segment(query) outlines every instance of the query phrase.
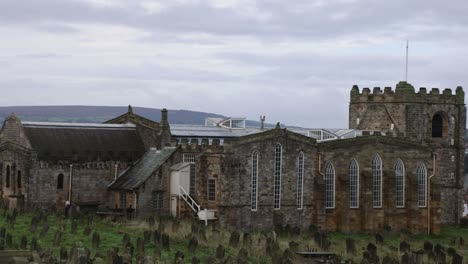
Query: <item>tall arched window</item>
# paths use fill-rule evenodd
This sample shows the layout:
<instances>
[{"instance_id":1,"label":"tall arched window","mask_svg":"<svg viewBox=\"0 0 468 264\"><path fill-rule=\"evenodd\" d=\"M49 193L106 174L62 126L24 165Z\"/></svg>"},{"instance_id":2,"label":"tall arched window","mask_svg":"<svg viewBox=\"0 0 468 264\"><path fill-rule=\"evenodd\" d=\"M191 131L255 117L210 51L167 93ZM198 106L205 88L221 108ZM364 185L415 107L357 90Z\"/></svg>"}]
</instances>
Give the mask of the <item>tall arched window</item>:
<instances>
[{"instance_id":1,"label":"tall arched window","mask_svg":"<svg viewBox=\"0 0 468 264\"><path fill-rule=\"evenodd\" d=\"M447 118L443 113L439 112L434 115L432 119L432 137L440 138L445 136L446 135L448 131Z\"/></svg>"},{"instance_id":2,"label":"tall arched window","mask_svg":"<svg viewBox=\"0 0 468 264\"><path fill-rule=\"evenodd\" d=\"M405 197L404 193L404 189L405 183L404 185L405 179L405 170L403 162L402 162L399 158L395 164L395 168L396 188L396 206L399 207L404 207Z\"/></svg>"},{"instance_id":3,"label":"tall arched window","mask_svg":"<svg viewBox=\"0 0 468 264\"><path fill-rule=\"evenodd\" d=\"M359 206L359 169L357 161L354 158L350 163L349 167L350 187L350 208L358 208Z\"/></svg>"},{"instance_id":4,"label":"tall arched window","mask_svg":"<svg viewBox=\"0 0 468 264\"><path fill-rule=\"evenodd\" d=\"M334 208L335 206L335 169L332 163L331 162L327 162L325 166L325 204L326 208Z\"/></svg>"},{"instance_id":5,"label":"tall arched window","mask_svg":"<svg viewBox=\"0 0 468 264\"><path fill-rule=\"evenodd\" d=\"M57 188L58 190L62 190L63 189L64 181L64 176L63 174L59 174L57 178Z\"/></svg>"},{"instance_id":6,"label":"tall arched window","mask_svg":"<svg viewBox=\"0 0 468 264\"><path fill-rule=\"evenodd\" d=\"M282 159L282 148L281 144L277 143L275 147L275 157L274 178L274 209L280 209L280 205L281 185L281 179Z\"/></svg>"},{"instance_id":7,"label":"tall arched window","mask_svg":"<svg viewBox=\"0 0 468 264\"><path fill-rule=\"evenodd\" d=\"M10 165L7 165L6 170L6 188L10 188L10 178L11 174L10 176L11 172Z\"/></svg>"},{"instance_id":8,"label":"tall arched window","mask_svg":"<svg viewBox=\"0 0 468 264\"><path fill-rule=\"evenodd\" d=\"M21 170L18 170L17 173L17 188L22 188L22 175Z\"/></svg>"},{"instance_id":9,"label":"tall arched window","mask_svg":"<svg viewBox=\"0 0 468 264\"><path fill-rule=\"evenodd\" d=\"M304 156L303 152L300 152L297 158L297 207L298 209L302 209L303 207L303 186L304 166Z\"/></svg>"},{"instance_id":10,"label":"tall arched window","mask_svg":"<svg viewBox=\"0 0 468 264\"><path fill-rule=\"evenodd\" d=\"M373 159L372 162L373 187L373 207L378 208L382 207L382 162L380 156L376 154Z\"/></svg>"},{"instance_id":11,"label":"tall arched window","mask_svg":"<svg viewBox=\"0 0 468 264\"><path fill-rule=\"evenodd\" d=\"M251 182L251 210L257 210L257 206L258 200L257 196L258 190L258 170L259 152L256 150L252 152L252 161Z\"/></svg>"},{"instance_id":12,"label":"tall arched window","mask_svg":"<svg viewBox=\"0 0 468 264\"><path fill-rule=\"evenodd\" d=\"M418 165L417 169L418 187L418 203L419 207L426 207L427 194L426 181L427 177L427 173L426 166L422 162Z\"/></svg>"}]
</instances>

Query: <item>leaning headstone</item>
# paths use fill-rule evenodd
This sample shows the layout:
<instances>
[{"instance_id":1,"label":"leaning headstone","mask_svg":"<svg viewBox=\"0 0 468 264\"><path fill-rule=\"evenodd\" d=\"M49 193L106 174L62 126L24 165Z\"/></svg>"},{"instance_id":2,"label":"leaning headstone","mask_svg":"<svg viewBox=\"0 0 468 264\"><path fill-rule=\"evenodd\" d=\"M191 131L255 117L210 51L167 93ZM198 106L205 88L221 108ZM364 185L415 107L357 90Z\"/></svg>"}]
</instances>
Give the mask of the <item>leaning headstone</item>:
<instances>
[{"instance_id":1,"label":"leaning headstone","mask_svg":"<svg viewBox=\"0 0 468 264\"><path fill-rule=\"evenodd\" d=\"M346 240L346 250L347 254L352 254L352 255L356 254L356 244L354 240L355 239L353 239L349 237Z\"/></svg>"},{"instance_id":2,"label":"leaning headstone","mask_svg":"<svg viewBox=\"0 0 468 264\"><path fill-rule=\"evenodd\" d=\"M142 257L144 254L144 246L143 239L140 237L137 238L136 249L136 254L138 257Z\"/></svg>"},{"instance_id":3,"label":"leaning headstone","mask_svg":"<svg viewBox=\"0 0 468 264\"><path fill-rule=\"evenodd\" d=\"M196 251L198 244L198 242L197 238L193 236L189 241L188 248L189 252L192 254Z\"/></svg>"},{"instance_id":4,"label":"leaning headstone","mask_svg":"<svg viewBox=\"0 0 468 264\"><path fill-rule=\"evenodd\" d=\"M238 246L240 238L240 235L238 231L233 231L231 234L229 241L229 246L235 248Z\"/></svg>"},{"instance_id":5,"label":"leaning headstone","mask_svg":"<svg viewBox=\"0 0 468 264\"><path fill-rule=\"evenodd\" d=\"M95 231L93 234L92 239L92 245L93 249L98 249L100 245L100 237L99 233Z\"/></svg>"},{"instance_id":6,"label":"leaning headstone","mask_svg":"<svg viewBox=\"0 0 468 264\"><path fill-rule=\"evenodd\" d=\"M20 247L22 250L26 250L27 248L27 237L23 235L21 238Z\"/></svg>"},{"instance_id":7,"label":"leaning headstone","mask_svg":"<svg viewBox=\"0 0 468 264\"><path fill-rule=\"evenodd\" d=\"M225 250L223 246L221 245L219 245L216 249L216 257L219 261L220 260L224 259L225 254Z\"/></svg>"},{"instance_id":8,"label":"leaning headstone","mask_svg":"<svg viewBox=\"0 0 468 264\"><path fill-rule=\"evenodd\" d=\"M384 238L380 233L376 233L375 236L376 244L378 245L382 245L384 242Z\"/></svg>"}]
</instances>

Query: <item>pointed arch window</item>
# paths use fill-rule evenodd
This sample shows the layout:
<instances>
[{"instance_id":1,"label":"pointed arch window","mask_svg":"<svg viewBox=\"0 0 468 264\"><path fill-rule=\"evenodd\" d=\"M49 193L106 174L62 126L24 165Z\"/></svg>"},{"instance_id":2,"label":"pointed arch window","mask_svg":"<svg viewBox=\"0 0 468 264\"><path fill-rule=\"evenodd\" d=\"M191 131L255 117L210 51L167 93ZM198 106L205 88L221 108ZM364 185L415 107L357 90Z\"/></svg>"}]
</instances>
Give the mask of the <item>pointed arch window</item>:
<instances>
[{"instance_id":1,"label":"pointed arch window","mask_svg":"<svg viewBox=\"0 0 468 264\"><path fill-rule=\"evenodd\" d=\"M421 162L418 166L417 170L418 186L418 203L419 207L426 207L427 195L427 180L427 173L426 166Z\"/></svg>"},{"instance_id":2,"label":"pointed arch window","mask_svg":"<svg viewBox=\"0 0 468 264\"><path fill-rule=\"evenodd\" d=\"M399 158L395 164L395 168L396 188L396 207L404 207L405 195L404 190L405 186L404 181L405 183L405 170L403 162L402 162Z\"/></svg>"},{"instance_id":3,"label":"pointed arch window","mask_svg":"<svg viewBox=\"0 0 468 264\"><path fill-rule=\"evenodd\" d=\"M281 186L281 180L282 160L282 148L281 144L277 143L275 146L275 155L274 176L274 209L280 209L280 204Z\"/></svg>"},{"instance_id":4,"label":"pointed arch window","mask_svg":"<svg viewBox=\"0 0 468 264\"><path fill-rule=\"evenodd\" d=\"M258 192L258 171L259 151L255 149L252 153L251 162L252 160L251 180L251 210L255 211L256 209L257 211L258 196L257 198Z\"/></svg>"},{"instance_id":5,"label":"pointed arch window","mask_svg":"<svg viewBox=\"0 0 468 264\"><path fill-rule=\"evenodd\" d=\"M302 209L303 207L303 191L304 163L304 156L303 152L300 152L297 158L297 207L298 209Z\"/></svg>"},{"instance_id":6,"label":"pointed arch window","mask_svg":"<svg viewBox=\"0 0 468 264\"><path fill-rule=\"evenodd\" d=\"M359 167L357 162L354 158L350 163L349 167L350 187L350 208L358 208L359 206Z\"/></svg>"},{"instance_id":7,"label":"pointed arch window","mask_svg":"<svg viewBox=\"0 0 468 264\"><path fill-rule=\"evenodd\" d=\"M10 182L11 170L10 165L7 165L6 170L6 178L5 180L6 188L10 188Z\"/></svg>"},{"instance_id":8,"label":"pointed arch window","mask_svg":"<svg viewBox=\"0 0 468 264\"><path fill-rule=\"evenodd\" d=\"M378 208L382 207L382 162L380 156L376 154L373 159L372 161L372 165L373 187L373 206L374 208Z\"/></svg>"},{"instance_id":9,"label":"pointed arch window","mask_svg":"<svg viewBox=\"0 0 468 264\"><path fill-rule=\"evenodd\" d=\"M22 188L22 175L21 170L18 170L17 173L17 188Z\"/></svg>"},{"instance_id":10,"label":"pointed arch window","mask_svg":"<svg viewBox=\"0 0 468 264\"><path fill-rule=\"evenodd\" d=\"M335 206L335 169L332 163L331 162L327 162L325 166L325 207L328 208L334 208Z\"/></svg>"}]
</instances>

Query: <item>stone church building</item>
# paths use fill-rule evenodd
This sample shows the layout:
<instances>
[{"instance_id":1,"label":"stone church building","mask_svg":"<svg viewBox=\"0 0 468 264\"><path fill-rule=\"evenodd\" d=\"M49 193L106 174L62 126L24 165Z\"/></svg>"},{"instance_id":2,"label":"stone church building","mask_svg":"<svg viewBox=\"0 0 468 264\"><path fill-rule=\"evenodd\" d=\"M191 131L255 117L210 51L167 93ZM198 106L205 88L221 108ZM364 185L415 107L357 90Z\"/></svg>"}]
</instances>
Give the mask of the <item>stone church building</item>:
<instances>
[{"instance_id":1,"label":"stone church building","mask_svg":"<svg viewBox=\"0 0 468 264\"><path fill-rule=\"evenodd\" d=\"M463 88L457 86L456 91L420 88L417 92L411 84L402 81L394 88L352 88L350 93L349 128L342 129L281 128L279 124L274 128L247 127L243 118L208 118L204 125L169 124L167 110L163 109L160 124L135 114L130 106L127 113L101 124L75 123L26 122L13 115L4 121L0 134L0 194L7 207L23 210L50 207L62 208L67 200L80 209L91 208L101 211L112 211L140 217L155 215L191 216L206 221L218 221L221 225L242 230L265 229L288 225L306 229L312 225L330 230L351 231L367 231L387 228L417 232L439 232L440 226L457 224L462 216L463 200L464 147L466 119Z\"/></svg>"}]
</instances>

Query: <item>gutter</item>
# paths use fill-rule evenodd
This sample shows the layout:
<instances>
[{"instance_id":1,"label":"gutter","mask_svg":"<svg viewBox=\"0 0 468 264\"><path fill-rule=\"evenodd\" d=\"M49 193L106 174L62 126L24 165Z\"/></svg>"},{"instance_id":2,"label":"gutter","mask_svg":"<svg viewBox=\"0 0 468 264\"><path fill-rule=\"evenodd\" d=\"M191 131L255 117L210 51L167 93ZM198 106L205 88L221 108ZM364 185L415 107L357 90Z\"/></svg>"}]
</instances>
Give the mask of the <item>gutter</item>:
<instances>
[{"instance_id":1,"label":"gutter","mask_svg":"<svg viewBox=\"0 0 468 264\"><path fill-rule=\"evenodd\" d=\"M431 214L430 200L431 202L430 188L431 178L435 176L436 162L436 153L432 152L433 160L433 173L428 178L428 184L427 189L428 187L427 194L428 203L427 206L428 210L427 217L427 233L429 236L431 228L430 227L431 222L430 218Z\"/></svg>"}]
</instances>

